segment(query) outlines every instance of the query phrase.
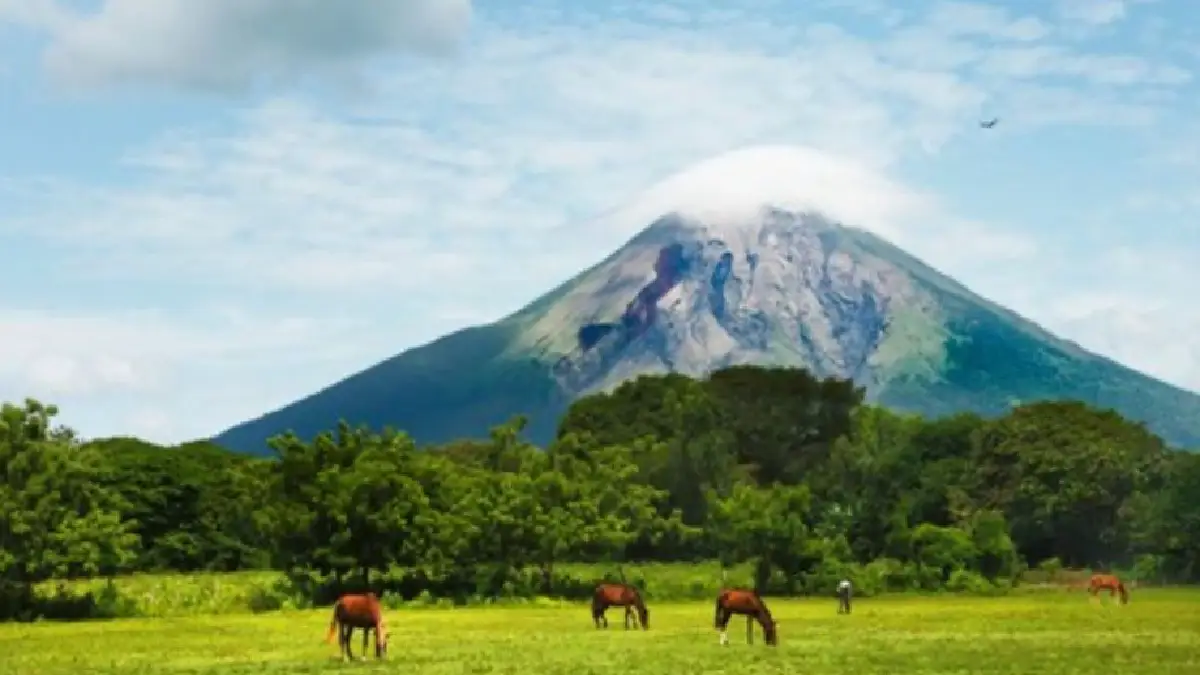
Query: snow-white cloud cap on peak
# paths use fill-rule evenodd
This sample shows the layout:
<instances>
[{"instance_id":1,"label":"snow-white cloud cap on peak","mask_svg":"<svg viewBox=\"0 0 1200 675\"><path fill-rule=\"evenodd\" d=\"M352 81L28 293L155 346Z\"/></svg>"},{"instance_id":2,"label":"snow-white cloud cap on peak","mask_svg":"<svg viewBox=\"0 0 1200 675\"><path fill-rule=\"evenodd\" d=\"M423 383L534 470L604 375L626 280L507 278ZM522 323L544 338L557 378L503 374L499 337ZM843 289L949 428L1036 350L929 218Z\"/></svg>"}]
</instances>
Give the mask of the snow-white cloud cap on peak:
<instances>
[{"instance_id":1,"label":"snow-white cloud cap on peak","mask_svg":"<svg viewBox=\"0 0 1200 675\"><path fill-rule=\"evenodd\" d=\"M889 224L927 212L933 206L932 199L899 184L864 163L809 147L794 145L759 145L734 150L708 158L670 176L648 189L615 215L617 221L645 225L670 212L700 222L714 235L722 228L744 227L756 223L764 208L771 207L789 211L815 211L848 225L866 226L877 231L887 231Z\"/></svg>"}]
</instances>

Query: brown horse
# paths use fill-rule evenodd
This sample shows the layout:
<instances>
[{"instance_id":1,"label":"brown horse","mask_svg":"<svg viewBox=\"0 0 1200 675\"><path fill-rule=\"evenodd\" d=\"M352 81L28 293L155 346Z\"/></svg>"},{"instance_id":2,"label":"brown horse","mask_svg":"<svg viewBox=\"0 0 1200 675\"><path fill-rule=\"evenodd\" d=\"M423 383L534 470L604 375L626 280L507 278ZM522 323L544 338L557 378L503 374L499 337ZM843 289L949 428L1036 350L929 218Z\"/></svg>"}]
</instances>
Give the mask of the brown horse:
<instances>
[{"instance_id":1,"label":"brown horse","mask_svg":"<svg viewBox=\"0 0 1200 675\"><path fill-rule=\"evenodd\" d=\"M333 615L325 641L329 643L337 632L339 640L339 649L344 660L353 660L353 656L350 643L354 629L360 627L363 631L363 658L366 657L369 636L372 630L375 632L375 658L382 658L386 656L388 641L390 635L377 596L371 592L364 594L343 594L334 605Z\"/></svg>"},{"instance_id":2,"label":"brown horse","mask_svg":"<svg viewBox=\"0 0 1200 675\"><path fill-rule=\"evenodd\" d=\"M632 586L625 583L614 583L606 582L598 585L594 592L592 603L592 615L596 628L608 628L608 622L604 612L611 606L624 607L625 611L625 629L630 629L631 620L635 620L634 608L637 612L636 620L644 631L648 629L648 617L649 613L638 590Z\"/></svg>"},{"instance_id":3,"label":"brown horse","mask_svg":"<svg viewBox=\"0 0 1200 675\"><path fill-rule=\"evenodd\" d=\"M1089 583L1088 590L1092 598L1098 598L1098 593L1102 590L1108 590L1111 597L1115 595L1119 595L1121 605L1127 604L1129 600L1129 595L1125 586L1122 582L1116 575L1108 574L1095 574L1091 576Z\"/></svg>"},{"instance_id":4,"label":"brown horse","mask_svg":"<svg viewBox=\"0 0 1200 675\"><path fill-rule=\"evenodd\" d=\"M765 643L773 646L777 644L777 623L771 615L762 598L757 591L744 589L725 589L717 597L714 626L720 631L720 644L729 644L726 629L729 621L734 614L747 616L747 643L753 644L753 621L757 621L762 627Z\"/></svg>"}]
</instances>

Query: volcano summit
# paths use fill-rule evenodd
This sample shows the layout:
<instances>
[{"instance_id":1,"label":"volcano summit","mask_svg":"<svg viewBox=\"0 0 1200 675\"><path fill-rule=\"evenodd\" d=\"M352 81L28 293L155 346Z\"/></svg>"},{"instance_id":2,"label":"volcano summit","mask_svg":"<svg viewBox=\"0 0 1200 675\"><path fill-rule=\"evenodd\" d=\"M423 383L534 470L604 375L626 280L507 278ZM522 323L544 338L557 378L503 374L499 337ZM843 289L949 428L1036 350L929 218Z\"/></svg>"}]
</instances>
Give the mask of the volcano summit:
<instances>
[{"instance_id":1,"label":"volcano summit","mask_svg":"<svg viewBox=\"0 0 1200 675\"><path fill-rule=\"evenodd\" d=\"M339 420L404 429L422 443L485 435L488 428L519 412L529 415L532 440L545 443L553 434L558 417L577 396L611 387L640 374L673 371L698 376L731 364L800 365L821 376L850 377L867 390L867 399L898 409L937 415L967 410L996 415L1020 400L1071 398L1116 409L1177 445L1200 447L1200 397L1098 356L977 295L879 237L832 220L824 213L836 213L848 222L870 222L880 214L919 206L916 199L856 167L803 149L771 147L738 151L710 160L660 183L614 218L648 225L613 255L497 323L464 329L386 360L306 398L222 433L213 440L232 449L261 454L268 436L290 429L307 438Z\"/></svg>"}]
</instances>

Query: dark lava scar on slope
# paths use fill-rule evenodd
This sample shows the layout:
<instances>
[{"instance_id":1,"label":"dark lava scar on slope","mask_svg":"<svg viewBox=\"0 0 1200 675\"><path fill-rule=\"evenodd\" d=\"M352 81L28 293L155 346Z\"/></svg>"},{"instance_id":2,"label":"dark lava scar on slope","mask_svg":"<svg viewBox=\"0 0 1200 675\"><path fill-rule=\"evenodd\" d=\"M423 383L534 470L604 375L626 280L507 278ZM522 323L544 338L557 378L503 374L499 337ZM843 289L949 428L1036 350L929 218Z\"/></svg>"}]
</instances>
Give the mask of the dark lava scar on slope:
<instances>
[{"instance_id":1,"label":"dark lava scar on slope","mask_svg":"<svg viewBox=\"0 0 1200 675\"><path fill-rule=\"evenodd\" d=\"M733 254L726 250L720 257L718 262L713 271L710 282L709 303L714 315L719 318L724 316L726 308L725 286L732 270L733 260Z\"/></svg>"},{"instance_id":2,"label":"dark lava scar on slope","mask_svg":"<svg viewBox=\"0 0 1200 675\"><path fill-rule=\"evenodd\" d=\"M620 340L622 344L627 344L645 333L657 318L657 302L677 285L689 268L690 262L685 254L683 244L674 243L660 249L655 265L655 278L642 288L628 304L619 323L596 323L583 325L577 332L578 345L581 350L586 352L616 330L621 330Z\"/></svg>"},{"instance_id":3,"label":"dark lava scar on slope","mask_svg":"<svg viewBox=\"0 0 1200 675\"><path fill-rule=\"evenodd\" d=\"M617 329L617 325L612 323L592 323L583 325L577 332L577 339L579 348L584 351L590 350L594 346L603 339Z\"/></svg>"}]
</instances>

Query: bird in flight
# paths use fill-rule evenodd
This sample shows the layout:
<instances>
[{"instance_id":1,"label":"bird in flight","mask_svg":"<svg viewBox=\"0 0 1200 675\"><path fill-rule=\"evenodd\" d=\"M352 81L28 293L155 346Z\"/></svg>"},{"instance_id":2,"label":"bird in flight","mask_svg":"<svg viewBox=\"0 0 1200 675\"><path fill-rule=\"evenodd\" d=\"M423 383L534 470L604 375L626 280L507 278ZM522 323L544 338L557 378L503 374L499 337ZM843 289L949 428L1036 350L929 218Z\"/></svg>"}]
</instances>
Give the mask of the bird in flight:
<instances>
[{"instance_id":1,"label":"bird in flight","mask_svg":"<svg viewBox=\"0 0 1200 675\"><path fill-rule=\"evenodd\" d=\"M991 120L983 121L979 123L981 128L987 129L991 129L996 125L999 120L998 118L992 118Z\"/></svg>"}]
</instances>

